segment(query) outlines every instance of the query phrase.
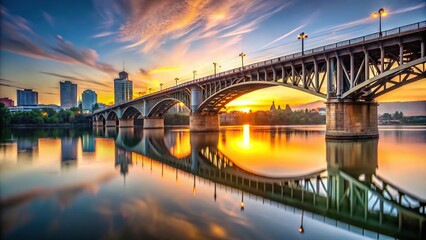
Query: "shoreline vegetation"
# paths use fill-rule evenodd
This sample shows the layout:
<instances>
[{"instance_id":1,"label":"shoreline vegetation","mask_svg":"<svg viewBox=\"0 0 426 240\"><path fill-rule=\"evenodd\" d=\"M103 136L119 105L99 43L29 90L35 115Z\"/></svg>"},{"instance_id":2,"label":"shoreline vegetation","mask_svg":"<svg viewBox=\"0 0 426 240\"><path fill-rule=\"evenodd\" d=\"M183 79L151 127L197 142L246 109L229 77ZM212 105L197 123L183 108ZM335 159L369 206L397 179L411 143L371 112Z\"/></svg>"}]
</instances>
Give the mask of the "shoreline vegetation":
<instances>
[{"instance_id":1,"label":"shoreline vegetation","mask_svg":"<svg viewBox=\"0 0 426 240\"><path fill-rule=\"evenodd\" d=\"M4 104L0 103L0 128L80 128L91 127L91 117L87 115L82 114L81 109L76 107L66 110L61 110L58 112L48 108L40 110L35 110L27 112L21 112L11 113ZM302 110L296 111L286 108L267 111L261 111L245 113L243 112L233 112L220 114L220 122L221 126L235 126L248 124L260 126L263 125L321 125L326 123L326 116L314 110ZM396 111L394 114L386 113L379 116L379 125L426 125L426 116L406 116L401 112ZM164 125L167 127L185 127L189 126L189 114L173 114L169 113L164 115ZM142 119L135 119L135 127L142 126Z\"/></svg>"}]
</instances>

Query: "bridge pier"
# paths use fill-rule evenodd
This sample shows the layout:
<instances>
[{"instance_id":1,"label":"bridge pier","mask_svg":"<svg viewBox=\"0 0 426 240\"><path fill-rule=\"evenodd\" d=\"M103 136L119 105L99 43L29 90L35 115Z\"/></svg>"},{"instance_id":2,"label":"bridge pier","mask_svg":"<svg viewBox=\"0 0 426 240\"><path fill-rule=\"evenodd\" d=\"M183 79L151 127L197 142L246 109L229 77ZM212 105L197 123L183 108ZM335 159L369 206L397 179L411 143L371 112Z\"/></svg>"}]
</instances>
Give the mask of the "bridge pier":
<instances>
[{"instance_id":1,"label":"bridge pier","mask_svg":"<svg viewBox=\"0 0 426 240\"><path fill-rule=\"evenodd\" d=\"M115 118L114 120L106 120L105 128L106 127L116 127L117 125Z\"/></svg>"},{"instance_id":2,"label":"bridge pier","mask_svg":"<svg viewBox=\"0 0 426 240\"><path fill-rule=\"evenodd\" d=\"M122 118L120 119L119 120L119 127L133 127L134 125L134 119L132 118Z\"/></svg>"},{"instance_id":3,"label":"bridge pier","mask_svg":"<svg viewBox=\"0 0 426 240\"><path fill-rule=\"evenodd\" d=\"M326 102L327 109L326 118L326 138L331 139L357 139L378 138L378 109L377 111L378 104L373 101L340 101L332 99Z\"/></svg>"},{"instance_id":4,"label":"bridge pier","mask_svg":"<svg viewBox=\"0 0 426 240\"><path fill-rule=\"evenodd\" d=\"M146 129L153 129L164 128L164 118L159 117L157 118L144 118L143 122L143 128Z\"/></svg>"},{"instance_id":5,"label":"bridge pier","mask_svg":"<svg viewBox=\"0 0 426 240\"><path fill-rule=\"evenodd\" d=\"M220 124L219 120L219 116L218 114L210 115L203 115L199 113L192 113L190 116L190 131L193 132L209 132L219 131Z\"/></svg>"}]
</instances>

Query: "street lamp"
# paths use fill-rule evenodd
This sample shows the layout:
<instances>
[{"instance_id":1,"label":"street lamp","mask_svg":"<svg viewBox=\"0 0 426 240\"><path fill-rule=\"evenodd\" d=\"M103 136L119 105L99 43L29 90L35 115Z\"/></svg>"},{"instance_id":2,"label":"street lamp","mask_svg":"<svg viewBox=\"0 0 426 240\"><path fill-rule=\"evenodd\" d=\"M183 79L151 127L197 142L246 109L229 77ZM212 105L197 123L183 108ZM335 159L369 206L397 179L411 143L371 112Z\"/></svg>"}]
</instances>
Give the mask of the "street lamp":
<instances>
[{"instance_id":1,"label":"street lamp","mask_svg":"<svg viewBox=\"0 0 426 240\"><path fill-rule=\"evenodd\" d=\"M246 55L246 54L242 52L238 55L241 57L242 61L242 71L244 67L244 61L243 60Z\"/></svg>"},{"instance_id":2,"label":"street lamp","mask_svg":"<svg viewBox=\"0 0 426 240\"><path fill-rule=\"evenodd\" d=\"M193 80L195 80L196 70L193 70Z\"/></svg>"},{"instance_id":3,"label":"street lamp","mask_svg":"<svg viewBox=\"0 0 426 240\"><path fill-rule=\"evenodd\" d=\"M382 8L380 8L377 12L373 13L373 17L376 18L378 17L379 19L379 37L382 37L381 18L382 16L386 16L387 14L387 12Z\"/></svg>"},{"instance_id":4,"label":"street lamp","mask_svg":"<svg viewBox=\"0 0 426 240\"><path fill-rule=\"evenodd\" d=\"M163 83L160 83L160 91L162 91L162 89Z\"/></svg>"},{"instance_id":5,"label":"street lamp","mask_svg":"<svg viewBox=\"0 0 426 240\"><path fill-rule=\"evenodd\" d=\"M177 85L178 80L179 82L179 78L176 78L174 79L176 83L176 87Z\"/></svg>"},{"instance_id":6,"label":"street lamp","mask_svg":"<svg viewBox=\"0 0 426 240\"><path fill-rule=\"evenodd\" d=\"M213 61L214 69L214 74L215 78L216 76L217 70L216 72L217 67L216 69L218 63L214 62ZM222 66L219 65L218 67L220 68Z\"/></svg>"},{"instance_id":7,"label":"street lamp","mask_svg":"<svg viewBox=\"0 0 426 240\"><path fill-rule=\"evenodd\" d=\"M302 55L304 55L304 39L309 37L308 36L308 35L303 32L302 32L298 35L298 39L301 39L302 41Z\"/></svg>"},{"instance_id":8,"label":"street lamp","mask_svg":"<svg viewBox=\"0 0 426 240\"><path fill-rule=\"evenodd\" d=\"M148 88L148 92L151 93L152 89L153 88Z\"/></svg>"}]
</instances>

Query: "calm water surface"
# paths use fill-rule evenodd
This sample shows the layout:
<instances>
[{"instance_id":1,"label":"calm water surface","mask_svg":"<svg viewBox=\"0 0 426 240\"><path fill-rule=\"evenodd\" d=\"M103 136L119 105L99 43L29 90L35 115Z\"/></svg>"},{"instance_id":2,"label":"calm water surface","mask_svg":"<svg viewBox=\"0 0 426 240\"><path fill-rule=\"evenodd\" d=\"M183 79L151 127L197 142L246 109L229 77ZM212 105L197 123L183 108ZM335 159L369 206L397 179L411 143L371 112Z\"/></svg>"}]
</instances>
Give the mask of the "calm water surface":
<instances>
[{"instance_id":1,"label":"calm water surface","mask_svg":"<svg viewBox=\"0 0 426 240\"><path fill-rule=\"evenodd\" d=\"M425 220L424 210L414 208L426 198L426 127L389 127L380 129L380 139L354 142L325 140L324 126L275 127L277 126L247 126L223 127L219 133L191 133L186 129L144 130L139 128L55 129L4 131L0 148L0 200L2 239L135 239L150 238L173 239L347 239L378 238L424 238L425 227L417 224ZM399 192L404 193L402 202L391 198ZM387 191L379 190L387 186ZM303 226L303 233L298 232Z\"/></svg>"}]
</instances>

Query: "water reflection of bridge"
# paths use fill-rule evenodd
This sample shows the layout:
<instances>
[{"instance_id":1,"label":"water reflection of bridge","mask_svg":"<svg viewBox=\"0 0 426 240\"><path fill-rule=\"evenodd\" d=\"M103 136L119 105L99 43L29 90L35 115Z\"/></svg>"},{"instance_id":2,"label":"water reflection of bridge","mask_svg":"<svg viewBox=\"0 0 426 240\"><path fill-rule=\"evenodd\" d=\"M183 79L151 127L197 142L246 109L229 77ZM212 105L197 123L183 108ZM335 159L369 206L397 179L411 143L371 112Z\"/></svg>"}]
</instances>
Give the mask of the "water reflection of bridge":
<instances>
[{"instance_id":1,"label":"water reflection of bridge","mask_svg":"<svg viewBox=\"0 0 426 240\"><path fill-rule=\"evenodd\" d=\"M377 159L377 140L347 142L327 140L326 144L327 154L327 169L307 174L303 176L281 177L266 176L250 172L240 167L217 148L219 133L211 133L207 134L195 133L190 133L191 149L191 154L185 157L179 158L172 155L164 144L164 130L141 130L130 128L110 131L108 135L115 138L118 159L133 152L184 171L214 182L239 189L246 192L281 203L344 222L351 225L397 238L408 239L425 237L426 202L376 175ZM127 172L130 162L120 160L118 164Z\"/></svg>"}]
</instances>

